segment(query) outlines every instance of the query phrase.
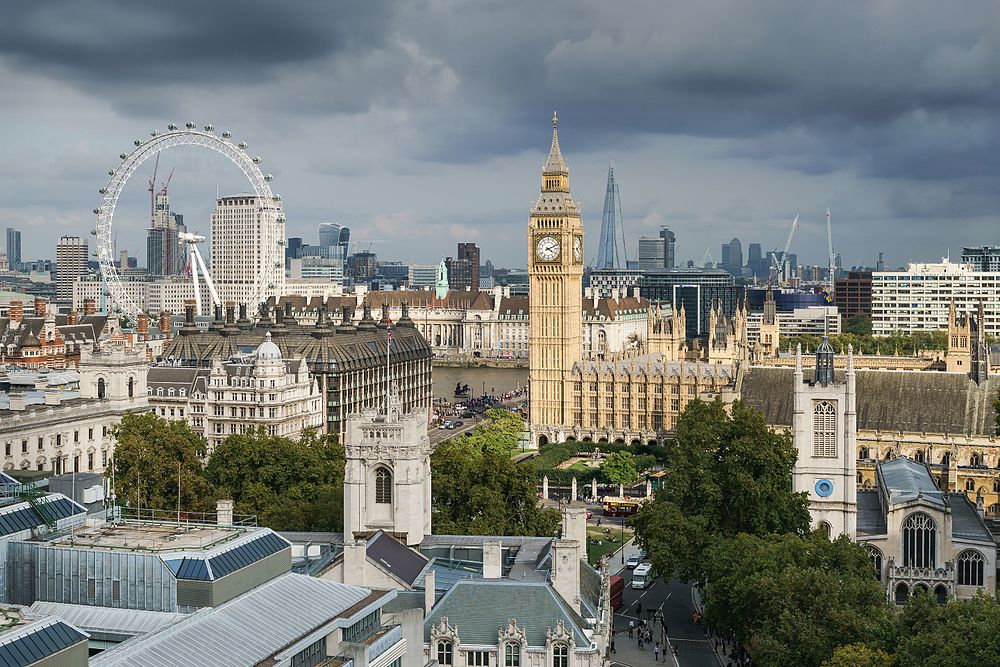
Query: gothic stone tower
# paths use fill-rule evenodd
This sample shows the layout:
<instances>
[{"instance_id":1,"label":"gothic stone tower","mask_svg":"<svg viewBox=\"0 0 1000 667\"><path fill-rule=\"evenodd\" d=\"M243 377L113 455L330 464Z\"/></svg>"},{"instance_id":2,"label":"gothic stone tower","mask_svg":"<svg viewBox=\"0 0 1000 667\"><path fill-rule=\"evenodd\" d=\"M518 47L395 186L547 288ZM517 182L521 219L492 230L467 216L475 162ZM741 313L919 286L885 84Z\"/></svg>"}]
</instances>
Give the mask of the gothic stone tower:
<instances>
[{"instance_id":1,"label":"gothic stone tower","mask_svg":"<svg viewBox=\"0 0 1000 667\"><path fill-rule=\"evenodd\" d=\"M802 366L801 347L797 352L794 376L793 443L797 450L797 460L793 472L793 492L808 492L812 526L826 529L831 538L845 533L853 540L856 536L857 495L856 478L856 438L857 428L855 375L852 353L849 349L844 383L835 382L834 352L825 336L822 345L816 351L816 378L811 382L805 382Z\"/></svg>"},{"instance_id":2,"label":"gothic stone tower","mask_svg":"<svg viewBox=\"0 0 1000 667\"><path fill-rule=\"evenodd\" d=\"M557 118L554 113L552 142L548 158L542 170L541 193L531 212L527 237L530 305L529 320L529 344L530 426L532 443L538 445L553 440L562 440L565 427L571 426L570 383L569 377L573 364L581 358L582 275L583 271L583 227L579 208L571 197L568 170L560 150L557 131Z\"/></svg>"},{"instance_id":3,"label":"gothic stone tower","mask_svg":"<svg viewBox=\"0 0 1000 667\"><path fill-rule=\"evenodd\" d=\"M346 448L346 463L344 489L344 540L350 540L353 533L373 531L380 529L393 533L411 546L418 545L431 531L431 495L430 444L427 434L427 415L424 409L402 415L399 398L393 394L389 399L389 409L383 412L371 410L349 417Z\"/></svg>"}]
</instances>

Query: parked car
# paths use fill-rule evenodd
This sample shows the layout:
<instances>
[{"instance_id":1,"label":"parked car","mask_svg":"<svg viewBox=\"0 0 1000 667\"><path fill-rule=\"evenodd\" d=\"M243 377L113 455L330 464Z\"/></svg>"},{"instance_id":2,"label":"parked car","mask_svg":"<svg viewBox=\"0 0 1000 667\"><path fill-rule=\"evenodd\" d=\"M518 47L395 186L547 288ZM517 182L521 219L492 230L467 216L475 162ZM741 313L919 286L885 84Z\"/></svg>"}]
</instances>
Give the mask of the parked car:
<instances>
[{"instance_id":1,"label":"parked car","mask_svg":"<svg viewBox=\"0 0 1000 667\"><path fill-rule=\"evenodd\" d=\"M638 567L641 562L641 558L638 554L634 554L629 556L626 562L627 569L633 570Z\"/></svg>"},{"instance_id":2,"label":"parked car","mask_svg":"<svg viewBox=\"0 0 1000 667\"><path fill-rule=\"evenodd\" d=\"M450 420L446 420L442 425L443 430L444 429L453 429L454 425L452 421Z\"/></svg>"},{"instance_id":3,"label":"parked car","mask_svg":"<svg viewBox=\"0 0 1000 667\"><path fill-rule=\"evenodd\" d=\"M464 422L461 420L457 420L453 422L453 428L456 428L464 426Z\"/></svg>"}]
</instances>

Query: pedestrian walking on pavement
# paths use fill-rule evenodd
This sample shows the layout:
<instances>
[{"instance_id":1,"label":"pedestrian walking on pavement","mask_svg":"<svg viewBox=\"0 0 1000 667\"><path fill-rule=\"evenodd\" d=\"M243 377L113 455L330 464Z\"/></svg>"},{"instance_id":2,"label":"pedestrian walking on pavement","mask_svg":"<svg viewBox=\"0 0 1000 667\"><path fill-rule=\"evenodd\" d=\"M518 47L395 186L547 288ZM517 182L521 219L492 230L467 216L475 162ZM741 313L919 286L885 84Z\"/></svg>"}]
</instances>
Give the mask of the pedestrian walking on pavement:
<instances>
[{"instance_id":1,"label":"pedestrian walking on pavement","mask_svg":"<svg viewBox=\"0 0 1000 667\"><path fill-rule=\"evenodd\" d=\"M637 634L638 649L642 650L643 638L641 631Z\"/></svg>"},{"instance_id":2,"label":"pedestrian walking on pavement","mask_svg":"<svg viewBox=\"0 0 1000 667\"><path fill-rule=\"evenodd\" d=\"M615 655L615 641L613 637L612 637L610 645L611 653Z\"/></svg>"},{"instance_id":3,"label":"pedestrian walking on pavement","mask_svg":"<svg viewBox=\"0 0 1000 667\"><path fill-rule=\"evenodd\" d=\"M633 638L633 633L635 624L633 620L629 620L628 630L628 634L629 638Z\"/></svg>"},{"instance_id":4,"label":"pedestrian walking on pavement","mask_svg":"<svg viewBox=\"0 0 1000 667\"><path fill-rule=\"evenodd\" d=\"M660 646L658 642L655 644L654 651L654 660L655 662L659 662L660 654Z\"/></svg>"}]
</instances>

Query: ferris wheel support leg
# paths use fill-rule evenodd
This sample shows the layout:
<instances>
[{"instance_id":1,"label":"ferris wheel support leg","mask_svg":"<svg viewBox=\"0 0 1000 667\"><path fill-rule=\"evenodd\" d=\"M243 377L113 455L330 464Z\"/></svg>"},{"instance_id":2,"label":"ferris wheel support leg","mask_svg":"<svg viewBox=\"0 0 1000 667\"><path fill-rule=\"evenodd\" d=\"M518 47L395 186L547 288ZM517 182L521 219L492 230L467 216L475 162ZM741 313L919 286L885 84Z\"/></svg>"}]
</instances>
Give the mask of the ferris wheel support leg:
<instances>
[{"instance_id":1,"label":"ferris wheel support leg","mask_svg":"<svg viewBox=\"0 0 1000 667\"><path fill-rule=\"evenodd\" d=\"M198 276L198 268L197 263L192 265L192 275L196 308L196 315L201 316L202 312L202 307L200 287Z\"/></svg>"},{"instance_id":2,"label":"ferris wheel support leg","mask_svg":"<svg viewBox=\"0 0 1000 667\"><path fill-rule=\"evenodd\" d=\"M217 307L222 305L221 300L219 295L201 254L196 245L193 248L196 262L200 267L204 278L209 290L213 305Z\"/></svg>"}]
</instances>

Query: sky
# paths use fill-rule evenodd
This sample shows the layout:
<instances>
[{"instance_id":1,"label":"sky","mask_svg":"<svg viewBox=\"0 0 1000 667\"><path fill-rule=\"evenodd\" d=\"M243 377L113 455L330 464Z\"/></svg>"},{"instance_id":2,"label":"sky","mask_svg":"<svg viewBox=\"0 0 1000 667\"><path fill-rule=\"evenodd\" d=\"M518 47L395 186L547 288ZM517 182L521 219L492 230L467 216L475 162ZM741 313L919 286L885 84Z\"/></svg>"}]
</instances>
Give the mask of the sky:
<instances>
[{"instance_id":1,"label":"sky","mask_svg":"<svg viewBox=\"0 0 1000 667\"><path fill-rule=\"evenodd\" d=\"M959 255L962 245L1000 244L1000 2L929 3L924 0L816 3L793 0L702 0L698 2L551 0L544 2L426 0L410 2L255 1L79 2L53 0L9 4L0 27L0 226L21 228L24 260L52 256L60 235L89 236L106 176L139 139L172 123L209 123L248 143L284 200L288 234L314 243L319 222L344 223L383 259L430 263L455 253L455 243L474 240L497 266L525 266L527 213L538 194L541 167L550 144L552 110L559 111L560 143L584 217L587 259L596 257L608 164L615 161L630 257L639 238L667 224L676 234L678 259L720 259L720 245L733 237L778 249L796 213L802 219L791 248L801 263L826 264L825 209L832 208L834 245L845 266L873 264L881 249L889 266ZM191 229L206 232L215 196L247 188L235 166L206 151L187 149L163 153L156 182L170 181L172 205ZM130 179L114 220L118 247L143 256L151 163Z\"/></svg>"}]
</instances>

